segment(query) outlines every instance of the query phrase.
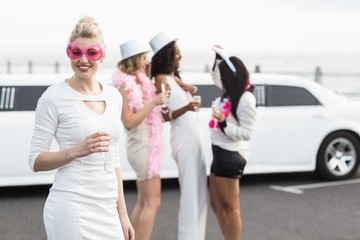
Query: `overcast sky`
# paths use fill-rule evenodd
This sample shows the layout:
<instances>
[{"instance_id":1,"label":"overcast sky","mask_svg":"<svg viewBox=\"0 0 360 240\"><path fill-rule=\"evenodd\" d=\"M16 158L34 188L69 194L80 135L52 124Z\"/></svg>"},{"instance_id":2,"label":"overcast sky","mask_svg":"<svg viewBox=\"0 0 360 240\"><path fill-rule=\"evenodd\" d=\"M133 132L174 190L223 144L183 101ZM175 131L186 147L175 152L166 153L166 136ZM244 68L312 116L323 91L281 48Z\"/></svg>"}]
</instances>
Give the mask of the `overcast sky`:
<instances>
[{"instance_id":1,"label":"overcast sky","mask_svg":"<svg viewBox=\"0 0 360 240\"><path fill-rule=\"evenodd\" d=\"M179 43L183 52L207 52L214 44L219 43L228 51L250 54L319 54L325 53L332 54L360 54L360 1L356 0L199 0L79 0L1 0L0 5L0 48L1 56L7 56L13 54L31 55L35 53L54 55L64 54L64 50L70 33L77 21L84 15L92 15L98 22L104 34L108 53L114 55L119 54L119 44L132 38L136 38L147 43L151 37L161 30L179 38Z\"/></svg>"}]
</instances>

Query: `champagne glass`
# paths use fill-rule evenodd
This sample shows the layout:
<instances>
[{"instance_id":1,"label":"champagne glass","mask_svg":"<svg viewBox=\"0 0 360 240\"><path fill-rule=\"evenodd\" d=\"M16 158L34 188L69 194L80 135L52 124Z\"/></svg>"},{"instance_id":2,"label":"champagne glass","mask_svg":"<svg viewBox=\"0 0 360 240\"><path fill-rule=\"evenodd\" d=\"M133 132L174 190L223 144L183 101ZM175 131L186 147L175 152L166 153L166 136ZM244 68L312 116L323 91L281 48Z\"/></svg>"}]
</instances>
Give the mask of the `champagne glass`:
<instances>
[{"instance_id":1,"label":"champagne glass","mask_svg":"<svg viewBox=\"0 0 360 240\"><path fill-rule=\"evenodd\" d=\"M219 105L218 101L212 101L212 109L213 113L218 113L222 110L221 109Z\"/></svg>"},{"instance_id":2,"label":"champagne glass","mask_svg":"<svg viewBox=\"0 0 360 240\"><path fill-rule=\"evenodd\" d=\"M104 160L104 171L107 171L108 166L108 162L109 154L108 155L109 148L107 152L102 152L102 153ZM110 132L109 128L103 127L99 128L96 130L99 132L106 133L110 134Z\"/></svg>"},{"instance_id":3,"label":"champagne glass","mask_svg":"<svg viewBox=\"0 0 360 240\"><path fill-rule=\"evenodd\" d=\"M201 102L201 96L199 95L194 95L192 101L192 102L196 103L196 107L197 106L195 110L196 112L200 110Z\"/></svg>"},{"instance_id":4,"label":"champagne glass","mask_svg":"<svg viewBox=\"0 0 360 240\"><path fill-rule=\"evenodd\" d=\"M218 101L214 100L213 102L212 100L212 112L215 113L220 113L221 111L221 109ZM214 129L216 132L218 122L216 118L214 118Z\"/></svg>"},{"instance_id":5,"label":"champagne glass","mask_svg":"<svg viewBox=\"0 0 360 240\"><path fill-rule=\"evenodd\" d=\"M162 81L161 86L161 93L166 93L168 89L168 84L164 81ZM164 102L162 105L163 110L164 109L166 108L166 104Z\"/></svg>"}]
</instances>

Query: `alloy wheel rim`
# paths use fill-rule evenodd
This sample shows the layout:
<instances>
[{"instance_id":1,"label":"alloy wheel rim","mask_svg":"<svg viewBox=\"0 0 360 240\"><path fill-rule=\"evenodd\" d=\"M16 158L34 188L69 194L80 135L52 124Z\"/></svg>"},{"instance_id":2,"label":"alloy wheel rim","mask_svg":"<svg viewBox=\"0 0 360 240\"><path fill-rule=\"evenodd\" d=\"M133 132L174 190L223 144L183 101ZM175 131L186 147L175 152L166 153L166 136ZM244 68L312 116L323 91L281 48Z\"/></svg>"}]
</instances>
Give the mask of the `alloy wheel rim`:
<instances>
[{"instance_id":1,"label":"alloy wheel rim","mask_svg":"<svg viewBox=\"0 0 360 240\"><path fill-rule=\"evenodd\" d=\"M326 165L329 171L334 175L339 176L343 176L347 174L352 171L355 165L356 161L356 149L354 145L351 141L346 138L334 138L328 145L325 152L325 159Z\"/></svg>"}]
</instances>

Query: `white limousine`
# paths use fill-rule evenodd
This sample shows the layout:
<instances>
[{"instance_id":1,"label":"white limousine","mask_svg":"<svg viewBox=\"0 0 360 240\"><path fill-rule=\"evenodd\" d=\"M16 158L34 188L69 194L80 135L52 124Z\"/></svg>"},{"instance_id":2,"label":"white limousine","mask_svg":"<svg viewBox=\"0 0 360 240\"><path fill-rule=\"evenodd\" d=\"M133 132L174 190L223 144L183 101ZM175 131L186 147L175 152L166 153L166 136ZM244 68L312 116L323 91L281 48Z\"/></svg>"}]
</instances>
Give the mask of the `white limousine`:
<instances>
[{"instance_id":1,"label":"white limousine","mask_svg":"<svg viewBox=\"0 0 360 240\"><path fill-rule=\"evenodd\" d=\"M353 102L312 81L307 80L292 76L259 74L251 74L251 81L256 87L255 92L257 100L257 116L254 133L250 142L250 158L245 169L245 174L316 171L323 177L330 180L350 179L357 172L360 160L360 102ZM59 74L48 75L44 74L11 74L9 75L0 75L0 186L11 186L45 184L51 184L54 176L54 171L33 173L30 169L28 162L29 150L34 121L34 113L38 99L49 85L64 80L66 76ZM211 101L222 93L213 84L209 73L183 73L184 81L197 85L199 93L202 97L202 106L198 114L198 119L201 124L208 166L209 167L212 159L208 123L211 113ZM165 123L164 135L165 153L163 169L161 174L162 178L177 178L177 169L175 163L170 154L169 135L169 123ZM135 176L126 159L125 134L123 134L121 151L121 163L124 180L134 180ZM111 75L98 75L99 79L109 82ZM57 149L57 144L53 140L53 149Z\"/></svg>"}]
</instances>

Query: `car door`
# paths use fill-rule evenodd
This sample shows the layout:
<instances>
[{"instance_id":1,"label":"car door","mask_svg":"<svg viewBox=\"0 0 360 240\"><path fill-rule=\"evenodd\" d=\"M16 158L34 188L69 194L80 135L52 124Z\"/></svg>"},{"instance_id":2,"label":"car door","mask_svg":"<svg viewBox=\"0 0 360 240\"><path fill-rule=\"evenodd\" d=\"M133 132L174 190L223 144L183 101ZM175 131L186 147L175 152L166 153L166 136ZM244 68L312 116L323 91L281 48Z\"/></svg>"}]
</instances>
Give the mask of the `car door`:
<instances>
[{"instance_id":1,"label":"car door","mask_svg":"<svg viewBox=\"0 0 360 240\"><path fill-rule=\"evenodd\" d=\"M33 173L29 166L28 160L31 138L34 125L35 111L37 101L41 94L46 90L47 86L23 86L12 85L8 86L0 86L0 155L0 186L21 185L45 183L50 183L54 173L53 171L38 173ZM57 146L54 140L52 148L56 148Z\"/></svg>"},{"instance_id":2,"label":"car door","mask_svg":"<svg viewBox=\"0 0 360 240\"><path fill-rule=\"evenodd\" d=\"M319 116L326 111L317 98L304 87L300 86L274 85L264 85L264 95L263 106L258 107L258 113L256 124L256 134L252 142L252 155L257 152L262 154L255 161L262 161L262 172L268 172L289 171L289 168L293 170L303 170L313 168L313 164L317 149L316 139L318 138L317 129L319 129L326 119Z\"/></svg>"}]
</instances>

